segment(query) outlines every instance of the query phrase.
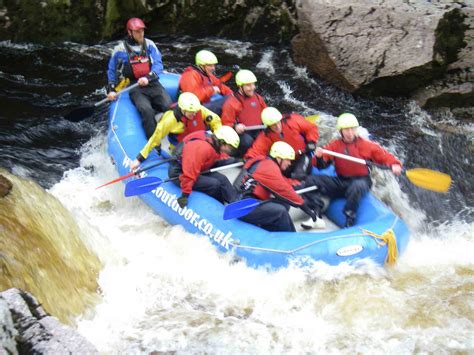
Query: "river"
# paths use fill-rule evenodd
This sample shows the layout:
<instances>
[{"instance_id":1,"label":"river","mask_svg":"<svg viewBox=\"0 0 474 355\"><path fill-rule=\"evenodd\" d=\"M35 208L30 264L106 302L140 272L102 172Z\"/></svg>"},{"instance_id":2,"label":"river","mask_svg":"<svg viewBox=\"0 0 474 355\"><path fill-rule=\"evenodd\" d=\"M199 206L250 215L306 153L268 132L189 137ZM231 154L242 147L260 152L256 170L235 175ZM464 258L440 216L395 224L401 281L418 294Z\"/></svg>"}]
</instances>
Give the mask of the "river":
<instances>
[{"instance_id":1,"label":"river","mask_svg":"<svg viewBox=\"0 0 474 355\"><path fill-rule=\"evenodd\" d=\"M155 37L162 52L166 70L179 73L191 62L196 51L205 47L213 50L219 58L218 72L222 74L236 65L254 70L259 80L258 89L270 105L304 114L322 113L319 123L323 142L333 137L336 115L346 111L355 113L376 140L393 152L409 167L424 167L442 171L452 176L454 184L448 194L438 194L417 188L404 178L396 178L386 172L375 172L375 194L394 209L409 225L412 235L407 251L393 268L383 268L367 263L334 267L318 263L304 269L291 267L273 272L251 269L220 254L203 239L187 233L179 226L169 226L137 198L123 198L123 186L118 184L95 191L95 187L118 176L106 152L106 108L96 110L95 114L75 122L67 121L64 115L79 106L103 99L107 60L114 43L91 46L68 43L54 47L0 42L0 126L0 165L17 175L34 180L49 191L70 211L81 230L80 235L102 262L103 268L98 278L100 302L76 319L76 328L103 352L133 352L176 351L180 353L353 353L474 352L474 238L473 124L447 114L429 114L412 102L387 98L374 100L359 98L328 85L293 64L288 48L256 42L232 41L214 38L179 38Z\"/></svg>"}]
</instances>

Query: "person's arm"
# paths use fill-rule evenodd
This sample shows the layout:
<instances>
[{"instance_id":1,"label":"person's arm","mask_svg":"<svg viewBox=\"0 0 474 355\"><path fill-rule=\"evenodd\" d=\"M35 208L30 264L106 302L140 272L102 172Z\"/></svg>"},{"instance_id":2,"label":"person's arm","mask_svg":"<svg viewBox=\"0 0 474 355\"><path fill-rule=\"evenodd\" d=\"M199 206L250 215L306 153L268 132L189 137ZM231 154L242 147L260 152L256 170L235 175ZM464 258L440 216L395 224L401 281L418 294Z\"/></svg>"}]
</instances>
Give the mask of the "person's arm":
<instances>
[{"instance_id":1,"label":"person's arm","mask_svg":"<svg viewBox=\"0 0 474 355\"><path fill-rule=\"evenodd\" d=\"M304 134L307 144L307 148L310 143L313 143L314 146L317 143L319 138L319 134L318 127L314 124L306 120L303 116L299 116L300 119L298 120L301 130ZM314 147L310 147L314 149L316 148Z\"/></svg>"},{"instance_id":2,"label":"person's arm","mask_svg":"<svg viewBox=\"0 0 474 355\"><path fill-rule=\"evenodd\" d=\"M283 176L278 166L272 160L264 160L259 165L253 177L261 184L261 186L271 192L275 197L296 207L299 207L304 204L303 198L295 192L295 191L289 180ZM258 179L256 176L258 173Z\"/></svg>"},{"instance_id":3,"label":"person's arm","mask_svg":"<svg viewBox=\"0 0 474 355\"><path fill-rule=\"evenodd\" d=\"M334 140L322 148L317 148L315 152L315 155L312 160L313 166L317 167L319 169L324 169L328 167L330 165L334 163L332 156L323 153L321 149L332 150L332 151L336 150L337 142L339 141L335 140Z\"/></svg>"},{"instance_id":4,"label":"person's arm","mask_svg":"<svg viewBox=\"0 0 474 355\"><path fill-rule=\"evenodd\" d=\"M398 175L402 172L402 163L393 155L376 143L371 141L364 140L364 144L370 145L370 156L371 156L370 160L376 163L381 165L385 165L391 167L393 172Z\"/></svg>"},{"instance_id":5,"label":"person's arm","mask_svg":"<svg viewBox=\"0 0 474 355\"><path fill-rule=\"evenodd\" d=\"M183 150L182 169L182 173L179 177L181 189L183 194L190 195L193 187L200 174L205 163L209 158L211 156L217 156L217 154L210 145L202 146L203 148L198 151L193 150L192 141L185 146Z\"/></svg>"},{"instance_id":6,"label":"person's arm","mask_svg":"<svg viewBox=\"0 0 474 355\"><path fill-rule=\"evenodd\" d=\"M214 132L222 126L221 120L219 116L204 106L201 105L201 114L204 121L206 125L210 127L211 131Z\"/></svg>"},{"instance_id":7,"label":"person's arm","mask_svg":"<svg viewBox=\"0 0 474 355\"><path fill-rule=\"evenodd\" d=\"M234 97L229 97L224 103L222 107L221 120L223 125L226 125L232 127L233 129L235 125L239 114L242 110L242 104Z\"/></svg>"},{"instance_id":8,"label":"person's arm","mask_svg":"<svg viewBox=\"0 0 474 355\"><path fill-rule=\"evenodd\" d=\"M160 121L157 125L155 130L153 134L150 138L137 157L137 159L141 162L147 158L149 154L155 147L160 145L163 138L167 136L170 132L177 133L182 133L184 130L184 125L176 120L172 111L167 111L162 117Z\"/></svg>"},{"instance_id":9,"label":"person's arm","mask_svg":"<svg viewBox=\"0 0 474 355\"><path fill-rule=\"evenodd\" d=\"M159 75L162 74L164 69L162 61L162 56L159 50L154 42L150 40L146 39L147 43L147 48L149 52L149 55L151 59L151 71L148 75L147 78L149 81L153 80L158 79Z\"/></svg>"},{"instance_id":10,"label":"person's arm","mask_svg":"<svg viewBox=\"0 0 474 355\"><path fill-rule=\"evenodd\" d=\"M272 143L272 142L266 135L264 131L260 132L250 148L247 151L244 157L245 160L251 159L260 156L267 156L270 150Z\"/></svg>"},{"instance_id":11,"label":"person's arm","mask_svg":"<svg viewBox=\"0 0 474 355\"><path fill-rule=\"evenodd\" d=\"M188 70L185 70L181 76L179 83L180 88L182 92L191 92L197 96L201 103L205 103L209 101L211 97L214 93L214 88L210 85L205 85L202 83L202 79L199 73L192 69Z\"/></svg>"}]
</instances>

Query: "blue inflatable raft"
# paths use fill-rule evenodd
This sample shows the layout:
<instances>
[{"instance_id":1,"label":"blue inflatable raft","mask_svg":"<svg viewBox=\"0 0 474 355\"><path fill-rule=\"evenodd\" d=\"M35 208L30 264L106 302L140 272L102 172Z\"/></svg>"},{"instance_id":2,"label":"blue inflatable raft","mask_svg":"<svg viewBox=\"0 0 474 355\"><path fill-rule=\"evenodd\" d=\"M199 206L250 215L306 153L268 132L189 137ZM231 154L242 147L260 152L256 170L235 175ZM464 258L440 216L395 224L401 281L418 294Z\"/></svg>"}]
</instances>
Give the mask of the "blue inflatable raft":
<instances>
[{"instance_id":1,"label":"blue inflatable raft","mask_svg":"<svg viewBox=\"0 0 474 355\"><path fill-rule=\"evenodd\" d=\"M409 239L409 232L406 224L385 205L370 193L361 200L356 225L350 228L340 228L345 220L342 210L344 199L332 200L324 214L329 226L328 230L318 230L290 232L270 232L236 219L230 220L223 220L224 206L214 199L200 192L193 192L190 196L188 206L182 209L178 206L177 199L182 193L178 187L170 182L161 185L154 190L139 196L145 203L170 224L180 224L188 231L208 240L221 251L231 253L253 267L267 267L274 269L287 266L292 261L304 265L312 261L321 261L333 265L345 262L352 263L357 260L368 258L382 265L389 259L393 260L406 249ZM121 176L130 172L130 163L147 142L137 110L129 98L128 93L124 93L110 106L108 141L108 150ZM160 80L173 99L177 98L179 76L175 74L165 74L160 76ZM143 172L148 176L154 176L164 179L168 178L168 163ZM150 165L163 159L153 151L142 166ZM295 226L299 226L298 220L304 217L297 210L290 212L295 220Z\"/></svg>"}]
</instances>

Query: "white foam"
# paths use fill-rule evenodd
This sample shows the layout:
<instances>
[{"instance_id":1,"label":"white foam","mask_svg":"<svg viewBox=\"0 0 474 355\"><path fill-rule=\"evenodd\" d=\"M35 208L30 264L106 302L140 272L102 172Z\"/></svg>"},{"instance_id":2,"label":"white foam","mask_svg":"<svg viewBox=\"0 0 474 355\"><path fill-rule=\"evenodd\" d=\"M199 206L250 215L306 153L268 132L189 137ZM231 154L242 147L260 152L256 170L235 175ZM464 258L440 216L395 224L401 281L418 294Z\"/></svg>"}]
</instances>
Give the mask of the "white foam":
<instances>
[{"instance_id":1,"label":"white foam","mask_svg":"<svg viewBox=\"0 0 474 355\"><path fill-rule=\"evenodd\" d=\"M317 261L301 269L296 262L288 268L272 272L249 268L243 263L232 263L232 258L218 253L206 239L187 233L181 226L170 226L138 199L123 197L123 185L119 183L95 191L96 186L116 177L116 172L106 154L105 137L101 135L85 145L80 167L70 171L51 190L75 216L87 242L105 264L99 278L102 301L94 310L80 318L78 328L102 352L125 353L142 353L154 351L177 351L181 353L355 353L469 352L474 350L472 340L473 324L468 291L474 267L470 253L473 249L472 224L452 221L435 228L419 228L427 232L415 232L406 252L394 268L383 268L365 260L353 266L345 264L333 267ZM425 223L401 192L395 179L389 174L376 178L376 192L391 204L398 205L403 218L410 224Z\"/></svg>"}]
</instances>

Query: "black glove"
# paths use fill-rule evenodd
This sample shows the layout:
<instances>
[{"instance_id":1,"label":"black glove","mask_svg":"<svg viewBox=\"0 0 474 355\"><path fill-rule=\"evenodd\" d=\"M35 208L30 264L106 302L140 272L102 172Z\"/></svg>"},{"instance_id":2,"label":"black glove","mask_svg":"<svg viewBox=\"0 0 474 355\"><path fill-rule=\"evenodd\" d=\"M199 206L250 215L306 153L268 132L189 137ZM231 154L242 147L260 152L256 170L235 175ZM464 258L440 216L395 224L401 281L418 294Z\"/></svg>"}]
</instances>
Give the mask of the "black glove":
<instances>
[{"instance_id":1,"label":"black glove","mask_svg":"<svg viewBox=\"0 0 474 355\"><path fill-rule=\"evenodd\" d=\"M308 153L314 152L316 148L316 143L311 141L306 144L306 148L305 152Z\"/></svg>"},{"instance_id":2,"label":"black glove","mask_svg":"<svg viewBox=\"0 0 474 355\"><path fill-rule=\"evenodd\" d=\"M178 205L182 208L183 208L187 205L188 201L188 198L189 194L184 193L177 199Z\"/></svg>"},{"instance_id":3,"label":"black glove","mask_svg":"<svg viewBox=\"0 0 474 355\"><path fill-rule=\"evenodd\" d=\"M306 203L301 206L300 207L301 210L307 214L307 215L311 217L313 221L316 221L317 217L316 213L315 213Z\"/></svg>"},{"instance_id":4,"label":"black glove","mask_svg":"<svg viewBox=\"0 0 474 355\"><path fill-rule=\"evenodd\" d=\"M161 156L162 151L161 146L162 145L159 145L154 148L158 155Z\"/></svg>"}]
</instances>

